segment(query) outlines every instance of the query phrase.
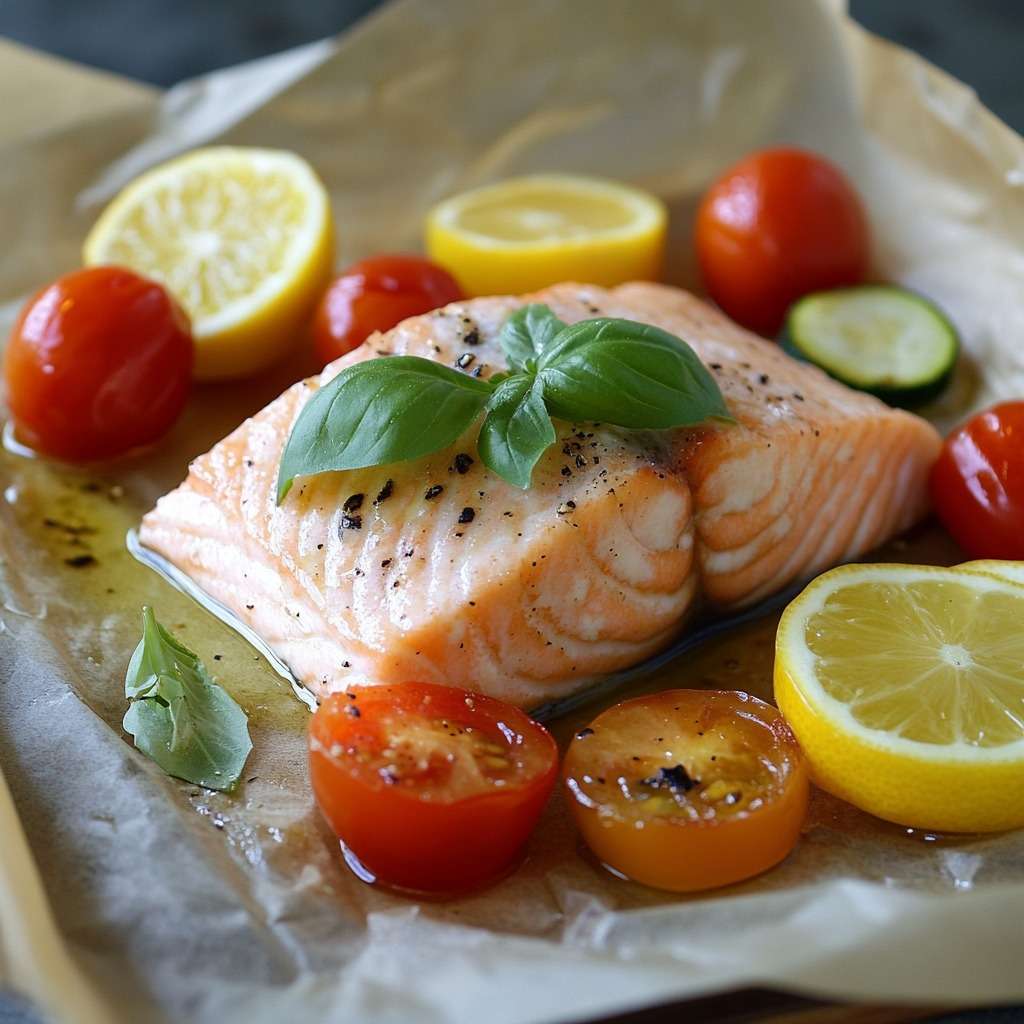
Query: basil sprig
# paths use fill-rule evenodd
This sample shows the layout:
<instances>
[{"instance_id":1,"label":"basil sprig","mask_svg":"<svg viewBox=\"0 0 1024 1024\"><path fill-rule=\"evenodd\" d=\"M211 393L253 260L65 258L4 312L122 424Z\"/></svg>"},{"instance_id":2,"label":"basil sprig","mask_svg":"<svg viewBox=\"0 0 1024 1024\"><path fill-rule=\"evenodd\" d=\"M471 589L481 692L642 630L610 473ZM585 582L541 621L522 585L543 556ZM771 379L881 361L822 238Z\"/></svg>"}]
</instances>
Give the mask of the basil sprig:
<instances>
[{"instance_id":1,"label":"basil sprig","mask_svg":"<svg viewBox=\"0 0 1024 1024\"><path fill-rule=\"evenodd\" d=\"M482 462L507 482L528 489L535 464L556 438L551 416L572 422L600 422L631 429L657 430L694 425L710 418L732 421L715 380L684 341L656 327L623 319L597 318L567 326L544 304L530 304L511 315L498 336L510 369L485 381L426 359L404 356L379 358L352 365L319 390L299 414L283 453L278 476L278 503L282 502L296 477L380 465L419 458L453 444L484 413L476 445Z\"/></svg>"},{"instance_id":2,"label":"basil sprig","mask_svg":"<svg viewBox=\"0 0 1024 1024\"><path fill-rule=\"evenodd\" d=\"M124 730L132 736L136 746L170 775L215 790L228 791L236 785L252 746L246 715L232 697L209 676L200 660L158 623L151 608L143 608L143 636L130 661L125 680L125 695L131 702L123 721Z\"/></svg>"}]
</instances>

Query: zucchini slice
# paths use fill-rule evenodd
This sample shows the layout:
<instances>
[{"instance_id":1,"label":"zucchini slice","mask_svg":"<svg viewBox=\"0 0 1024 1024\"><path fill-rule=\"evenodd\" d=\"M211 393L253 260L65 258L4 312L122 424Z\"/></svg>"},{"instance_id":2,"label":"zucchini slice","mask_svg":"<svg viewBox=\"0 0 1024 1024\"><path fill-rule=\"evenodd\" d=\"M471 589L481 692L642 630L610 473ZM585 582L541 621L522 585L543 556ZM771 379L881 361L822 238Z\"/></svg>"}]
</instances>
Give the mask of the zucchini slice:
<instances>
[{"instance_id":1,"label":"zucchini slice","mask_svg":"<svg viewBox=\"0 0 1024 1024\"><path fill-rule=\"evenodd\" d=\"M920 295L895 286L866 285L812 293L791 306L781 341L784 349L795 357L815 364L834 378L854 388L874 394L891 405L914 408L941 394L954 372L960 345L955 328L935 305Z\"/></svg>"}]
</instances>

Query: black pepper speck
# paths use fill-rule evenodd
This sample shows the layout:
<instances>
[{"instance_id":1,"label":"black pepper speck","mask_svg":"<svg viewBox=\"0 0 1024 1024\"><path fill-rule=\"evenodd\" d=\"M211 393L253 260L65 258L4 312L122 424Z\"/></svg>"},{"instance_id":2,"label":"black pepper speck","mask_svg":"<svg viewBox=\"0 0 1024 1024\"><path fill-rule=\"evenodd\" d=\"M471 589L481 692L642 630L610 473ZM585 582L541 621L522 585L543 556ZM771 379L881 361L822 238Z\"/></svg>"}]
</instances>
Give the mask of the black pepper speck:
<instances>
[{"instance_id":1,"label":"black pepper speck","mask_svg":"<svg viewBox=\"0 0 1024 1024\"><path fill-rule=\"evenodd\" d=\"M70 557L64 559L64 564L73 568L85 568L94 566L98 564L97 559L90 554L83 554Z\"/></svg>"}]
</instances>

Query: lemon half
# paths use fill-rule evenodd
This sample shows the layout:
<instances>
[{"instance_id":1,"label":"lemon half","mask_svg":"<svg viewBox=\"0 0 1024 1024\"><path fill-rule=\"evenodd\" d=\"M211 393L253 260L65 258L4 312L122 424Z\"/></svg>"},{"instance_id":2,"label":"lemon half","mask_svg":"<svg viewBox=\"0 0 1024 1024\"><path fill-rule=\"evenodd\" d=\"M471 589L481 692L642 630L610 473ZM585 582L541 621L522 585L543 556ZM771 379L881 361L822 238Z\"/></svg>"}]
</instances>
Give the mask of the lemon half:
<instances>
[{"instance_id":1,"label":"lemon half","mask_svg":"<svg viewBox=\"0 0 1024 1024\"><path fill-rule=\"evenodd\" d=\"M975 570L896 565L852 565L833 570L816 579L784 612L776 638L775 697L809 759L819 785L874 815L905 825L934 830L960 832L998 831L1024 824L1024 585Z\"/></svg>"},{"instance_id":2,"label":"lemon half","mask_svg":"<svg viewBox=\"0 0 1024 1024\"><path fill-rule=\"evenodd\" d=\"M580 281L608 287L631 280L654 280L660 273L664 254L667 218L665 204L647 192L614 181L569 175L548 174L514 178L457 195L436 205L426 217L426 243L429 256L451 272L469 296L531 292L562 281Z\"/></svg>"},{"instance_id":3,"label":"lemon half","mask_svg":"<svg viewBox=\"0 0 1024 1024\"><path fill-rule=\"evenodd\" d=\"M334 254L329 196L308 162L289 152L251 148L213 147L194 151L157 167L130 183L105 209L84 243L84 263L123 265L162 283L190 314L196 346L196 377L205 378L241 377L269 366L303 339L306 319L330 276Z\"/></svg>"}]
</instances>

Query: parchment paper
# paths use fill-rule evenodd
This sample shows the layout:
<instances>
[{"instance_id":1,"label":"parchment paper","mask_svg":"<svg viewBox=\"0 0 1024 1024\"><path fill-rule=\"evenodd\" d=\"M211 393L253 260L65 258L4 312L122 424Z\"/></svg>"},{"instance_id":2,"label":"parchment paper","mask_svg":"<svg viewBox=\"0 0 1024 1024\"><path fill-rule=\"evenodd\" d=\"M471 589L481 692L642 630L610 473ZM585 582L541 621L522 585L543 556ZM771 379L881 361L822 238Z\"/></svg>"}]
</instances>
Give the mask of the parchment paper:
<instances>
[{"instance_id":1,"label":"parchment paper","mask_svg":"<svg viewBox=\"0 0 1024 1024\"><path fill-rule=\"evenodd\" d=\"M520 869L494 890L449 904L416 904L358 884L347 874L311 804L303 761L305 711L249 646L125 555L123 535L155 498L182 478L187 462L302 372L301 357L262 380L199 389L185 419L154 455L101 473L70 473L4 452L0 509L0 760L68 952L110 1021L521 1022L568 1020L746 984L772 985L839 998L970 1004L1024 999L1024 835L956 838L907 833L817 793L798 851L766 877L699 898L670 898L609 877L580 851L559 799L553 801ZM212 139L296 149L314 163L329 186L338 220L339 264L374 250L416 247L422 210L439 195L507 174L554 169L619 176L661 193L673 208L670 279L694 285L689 229L699 191L731 160L756 147L781 141L814 147L844 165L865 195L875 230L877 273L923 290L945 307L963 332L968 355L952 395L933 415L943 423L992 398L1024 395L1024 142L979 106L970 91L911 55L866 36L829 4L792 0L647 0L642 4L538 0L404 0L340 39L180 86L156 104L143 90L108 95L93 117L77 108L44 130L0 109L0 211L8 244L0 248L0 294L8 321L26 292L77 264L79 245L101 202L145 164ZM195 649L250 713L255 750L239 793L222 797L167 778L129 746L120 730L123 673L145 601ZM769 693L773 620L719 639L643 685L721 685ZM64 977L24 908L23 879L0 878L0 974L49 1004L46 982ZM954 562L960 554L928 527L884 552L884 558ZM9 108L16 74L0 49L0 90ZM86 1019L85 1000L63 1001L65 1019ZM97 564L75 570L64 561L86 551ZM3 852L15 849L9 823Z\"/></svg>"}]
</instances>

